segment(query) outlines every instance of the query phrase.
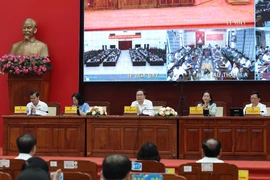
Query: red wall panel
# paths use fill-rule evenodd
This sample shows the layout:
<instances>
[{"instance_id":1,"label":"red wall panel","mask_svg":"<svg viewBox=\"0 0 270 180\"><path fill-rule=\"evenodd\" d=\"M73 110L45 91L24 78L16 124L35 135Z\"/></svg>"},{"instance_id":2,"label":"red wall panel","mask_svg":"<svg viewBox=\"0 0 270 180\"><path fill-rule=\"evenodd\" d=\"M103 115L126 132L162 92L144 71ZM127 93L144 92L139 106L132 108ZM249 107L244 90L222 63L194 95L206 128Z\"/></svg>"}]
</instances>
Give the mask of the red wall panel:
<instances>
[{"instance_id":1,"label":"red wall panel","mask_svg":"<svg viewBox=\"0 0 270 180\"><path fill-rule=\"evenodd\" d=\"M72 104L70 96L75 92L78 91L79 53L79 36L80 14L80 1L64 0L57 0L59 1L51 0L42 1L30 0L11 0L13 1L3 0L0 4L1 9L0 14L1 19L0 38L0 56L6 53L8 53L13 43L14 43L23 39L21 27L24 20L29 17L35 19L38 24L38 31L36 35L36 38L48 44L53 68L52 73L50 95L50 101L56 101L60 103L62 108L63 106ZM9 114L7 79L7 75L0 75L0 92L1 96L0 111L0 115ZM0 117L0 132L2 132L3 119ZM2 144L2 138L1 138L0 145Z\"/></svg>"}]
</instances>

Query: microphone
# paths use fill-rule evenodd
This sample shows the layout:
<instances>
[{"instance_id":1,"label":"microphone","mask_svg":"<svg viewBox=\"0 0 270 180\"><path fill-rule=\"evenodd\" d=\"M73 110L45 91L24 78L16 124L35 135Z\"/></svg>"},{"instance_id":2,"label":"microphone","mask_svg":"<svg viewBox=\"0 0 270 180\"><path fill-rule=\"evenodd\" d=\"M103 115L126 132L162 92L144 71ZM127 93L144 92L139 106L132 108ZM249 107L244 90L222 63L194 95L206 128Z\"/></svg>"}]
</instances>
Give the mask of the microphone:
<instances>
[{"instance_id":1,"label":"microphone","mask_svg":"<svg viewBox=\"0 0 270 180\"><path fill-rule=\"evenodd\" d=\"M139 114L139 116L150 116L151 114L151 112L148 113L150 114L144 114L144 111L154 111L156 109L147 109L146 107L142 110L141 111ZM153 114L154 114L154 113L153 112Z\"/></svg>"}]
</instances>

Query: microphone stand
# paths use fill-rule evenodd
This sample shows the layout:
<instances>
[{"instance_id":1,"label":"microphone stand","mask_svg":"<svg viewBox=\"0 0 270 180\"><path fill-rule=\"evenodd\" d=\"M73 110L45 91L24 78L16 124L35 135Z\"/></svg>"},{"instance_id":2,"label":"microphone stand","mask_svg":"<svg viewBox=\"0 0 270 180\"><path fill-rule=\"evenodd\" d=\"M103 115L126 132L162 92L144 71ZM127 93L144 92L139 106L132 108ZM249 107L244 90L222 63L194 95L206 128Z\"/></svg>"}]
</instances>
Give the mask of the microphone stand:
<instances>
[{"instance_id":1,"label":"microphone stand","mask_svg":"<svg viewBox=\"0 0 270 180\"><path fill-rule=\"evenodd\" d=\"M184 116L184 109L186 109L187 111L188 107L186 101L186 97L184 95L184 91L183 87L184 81L181 80L176 82L178 83L173 86L176 86L180 84L181 91L179 92L181 93L180 98L178 102L177 110L176 111L180 116ZM179 114L179 110L180 108L180 112Z\"/></svg>"}]
</instances>

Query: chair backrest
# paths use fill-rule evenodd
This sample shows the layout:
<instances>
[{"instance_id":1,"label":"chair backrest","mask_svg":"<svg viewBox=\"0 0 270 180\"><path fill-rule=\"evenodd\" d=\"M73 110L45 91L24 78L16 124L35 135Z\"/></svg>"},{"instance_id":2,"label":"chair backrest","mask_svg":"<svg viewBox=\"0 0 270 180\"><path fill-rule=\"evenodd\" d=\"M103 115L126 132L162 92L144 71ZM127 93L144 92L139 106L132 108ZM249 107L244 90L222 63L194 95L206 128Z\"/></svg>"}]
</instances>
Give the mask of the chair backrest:
<instances>
[{"instance_id":1,"label":"chair backrest","mask_svg":"<svg viewBox=\"0 0 270 180\"><path fill-rule=\"evenodd\" d=\"M48 116L55 116L60 114L60 103L56 102L47 102L48 108Z\"/></svg>"},{"instance_id":2,"label":"chair backrest","mask_svg":"<svg viewBox=\"0 0 270 180\"><path fill-rule=\"evenodd\" d=\"M0 171L6 173L8 173L10 175L12 179L16 179L16 177L20 174L22 165L26 162L24 160L12 159L0 159L1 163Z\"/></svg>"},{"instance_id":3,"label":"chair backrest","mask_svg":"<svg viewBox=\"0 0 270 180\"><path fill-rule=\"evenodd\" d=\"M165 165L162 163L156 161L148 160L136 160L136 162L142 163L142 170L140 171L136 171L132 170L132 172L141 172L156 173L165 173L166 171Z\"/></svg>"},{"instance_id":4,"label":"chair backrest","mask_svg":"<svg viewBox=\"0 0 270 180\"><path fill-rule=\"evenodd\" d=\"M59 170L57 169L61 169L63 173L68 172L77 172L86 173L90 175L93 180L94 180L98 179L97 174L98 168L97 164L91 161L77 160L50 160L48 163L49 168L50 172L53 172ZM64 179L66 179L65 176Z\"/></svg>"},{"instance_id":5,"label":"chair backrest","mask_svg":"<svg viewBox=\"0 0 270 180\"><path fill-rule=\"evenodd\" d=\"M164 101L152 101L153 106L159 106L166 107L166 104L168 104Z\"/></svg>"},{"instance_id":6,"label":"chair backrest","mask_svg":"<svg viewBox=\"0 0 270 180\"><path fill-rule=\"evenodd\" d=\"M92 180L92 178L88 173L76 172L63 172L63 176L65 180Z\"/></svg>"},{"instance_id":7,"label":"chair backrest","mask_svg":"<svg viewBox=\"0 0 270 180\"><path fill-rule=\"evenodd\" d=\"M106 101L86 101L86 104L87 102L90 106L91 107L95 106L99 106L103 107L103 110L107 112L108 115L110 115L110 103Z\"/></svg>"},{"instance_id":8,"label":"chair backrest","mask_svg":"<svg viewBox=\"0 0 270 180\"><path fill-rule=\"evenodd\" d=\"M1 172L0 173L0 180L12 180L11 175L7 173Z\"/></svg>"},{"instance_id":9,"label":"chair backrest","mask_svg":"<svg viewBox=\"0 0 270 180\"><path fill-rule=\"evenodd\" d=\"M217 108L216 117L220 117L228 115L227 114L227 106L226 102L222 101L214 101L215 104L216 102ZM195 101L195 106L196 106L201 103L201 101L197 101L196 103Z\"/></svg>"},{"instance_id":10,"label":"chair backrest","mask_svg":"<svg viewBox=\"0 0 270 180\"><path fill-rule=\"evenodd\" d=\"M166 107L166 102L164 101L152 101L153 105L154 112L156 113L160 108L165 107Z\"/></svg>"},{"instance_id":11,"label":"chair backrest","mask_svg":"<svg viewBox=\"0 0 270 180\"><path fill-rule=\"evenodd\" d=\"M270 116L270 107L265 108L267 109L267 116Z\"/></svg>"},{"instance_id":12,"label":"chair backrest","mask_svg":"<svg viewBox=\"0 0 270 180\"><path fill-rule=\"evenodd\" d=\"M233 164L223 163L189 163L185 164L179 165L178 174L183 176L188 180L198 180L196 179L205 180L219 180L223 179L238 180L238 168L237 166Z\"/></svg>"}]
</instances>

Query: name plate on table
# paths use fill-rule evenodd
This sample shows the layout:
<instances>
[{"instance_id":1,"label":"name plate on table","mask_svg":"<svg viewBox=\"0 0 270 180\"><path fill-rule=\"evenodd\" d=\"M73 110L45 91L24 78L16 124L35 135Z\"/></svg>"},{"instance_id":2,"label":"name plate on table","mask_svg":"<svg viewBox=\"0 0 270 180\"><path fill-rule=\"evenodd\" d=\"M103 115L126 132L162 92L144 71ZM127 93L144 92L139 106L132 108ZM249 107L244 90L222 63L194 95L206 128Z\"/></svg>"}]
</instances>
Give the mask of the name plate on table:
<instances>
[{"instance_id":1,"label":"name plate on table","mask_svg":"<svg viewBox=\"0 0 270 180\"><path fill-rule=\"evenodd\" d=\"M203 107L190 107L190 111L189 114L192 115L203 115Z\"/></svg>"},{"instance_id":2,"label":"name plate on table","mask_svg":"<svg viewBox=\"0 0 270 180\"><path fill-rule=\"evenodd\" d=\"M65 114L77 114L77 107L75 106L66 106L65 109Z\"/></svg>"},{"instance_id":3,"label":"name plate on table","mask_svg":"<svg viewBox=\"0 0 270 180\"><path fill-rule=\"evenodd\" d=\"M260 108L258 107L247 107L246 110L246 114L249 115L260 115Z\"/></svg>"},{"instance_id":4,"label":"name plate on table","mask_svg":"<svg viewBox=\"0 0 270 180\"><path fill-rule=\"evenodd\" d=\"M137 106L124 106L124 113L127 114L137 114Z\"/></svg>"},{"instance_id":5,"label":"name plate on table","mask_svg":"<svg viewBox=\"0 0 270 180\"><path fill-rule=\"evenodd\" d=\"M26 113L26 108L27 110L26 106L15 106L14 109L14 113Z\"/></svg>"}]
</instances>

